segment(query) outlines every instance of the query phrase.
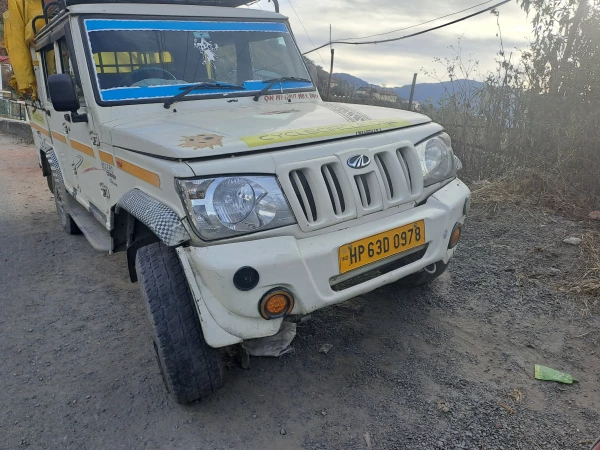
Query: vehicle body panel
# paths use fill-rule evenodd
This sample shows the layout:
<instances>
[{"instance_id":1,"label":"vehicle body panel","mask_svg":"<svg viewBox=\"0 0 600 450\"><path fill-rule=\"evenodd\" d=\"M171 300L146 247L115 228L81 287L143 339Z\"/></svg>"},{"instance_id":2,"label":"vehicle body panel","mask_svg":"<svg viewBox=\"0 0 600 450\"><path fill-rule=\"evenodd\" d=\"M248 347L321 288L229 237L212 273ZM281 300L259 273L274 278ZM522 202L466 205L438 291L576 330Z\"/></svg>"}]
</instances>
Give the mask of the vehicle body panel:
<instances>
[{"instance_id":1,"label":"vehicle body panel","mask_svg":"<svg viewBox=\"0 0 600 450\"><path fill-rule=\"evenodd\" d=\"M164 112L155 115L138 117L116 124L111 122L111 141L114 146L164 157L179 159L190 159L242 153L257 150L301 145L321 141L359 136L375 132L385 132L427 123L431 120L422 115L404 111L358 105L317 102L318 97L313 97L311 102L292 101L281 104L256 103L248 105L218 109L187 110L179 109L175 112Z\"/></svg>"}]
</instances>

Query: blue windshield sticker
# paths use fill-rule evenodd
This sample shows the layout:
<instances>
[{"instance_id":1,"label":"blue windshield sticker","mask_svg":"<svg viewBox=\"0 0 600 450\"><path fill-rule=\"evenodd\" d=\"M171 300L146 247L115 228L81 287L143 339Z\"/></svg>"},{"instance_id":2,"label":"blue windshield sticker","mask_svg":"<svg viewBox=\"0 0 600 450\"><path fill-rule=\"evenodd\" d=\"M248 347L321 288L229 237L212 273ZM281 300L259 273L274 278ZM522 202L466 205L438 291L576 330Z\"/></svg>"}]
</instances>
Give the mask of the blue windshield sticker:
<instances>
[{"instance_id":1,"label":"blue windshield sticker","mask_svg":"<svg viewBox=\"0 0 600 450\"><path fill-rule=\"evenodd\" d=\"M208 32L225 31L248 31L271 32L278 32L289 33L287 27L284 23L264 22L207 22L185 21L175 21L135 20L131 21L103 19L85 19L85 25L88 32L98 31L133 30L166 31L204 31Z\"/></svg>"},{"instance_id":2,"label":"blue windshield sticker","mask_svg":"<svg viewBox=\"0 0 600 450\"><path fill-rule=\"evenodd\" d=\"M135 100L161 98L171 97L181 92L181 88L189 86L188 83L183 85L140 86L132 87L123 87L101 90L100 94L103 101ZM224 94L237 92L258 91L268 85L264 82L251 80L243 83L247 91L241 91L238 89L199 89L195 90L189 94L190 97L194 95L207 95ZM284 82L273 86L269 93L279 93L281 90L298 89L310 87L313 84L309 82L296 82Z\"/></svg>"},{"instance_id":3,"label":"blue windshield sticker","mask_svg":"<svg viewBox=\"0 0 600 450\"><path fill-rule=\"evenodd\" d=\"M312 84L311 82L297 81L286 81L282 82L279 82L273 85L269 91L277 92L283 89L294 89L305 88L311 86ZM256 90L260 91L270 83L266 81L262 81L251 80L244 82L244 87L248 90Z\"/></svg>"},{"instance_id":4,"label":"blue windshield sticker","mask_svg":"<svg viewBox=\"0 0 600 450\"><path fill-rule=\"evenodd\" d=\"M109 89L105 90L101 90L101 96L103 100L108 101L144 99L171 97L181 92L181 86L175 85L168 85L164 86L149 86L127 87ZM237 89L204 89L206 90L199 89L194 91L191 95L196 94L219 94L235 92Z\"/></svg>"}]
</instances>

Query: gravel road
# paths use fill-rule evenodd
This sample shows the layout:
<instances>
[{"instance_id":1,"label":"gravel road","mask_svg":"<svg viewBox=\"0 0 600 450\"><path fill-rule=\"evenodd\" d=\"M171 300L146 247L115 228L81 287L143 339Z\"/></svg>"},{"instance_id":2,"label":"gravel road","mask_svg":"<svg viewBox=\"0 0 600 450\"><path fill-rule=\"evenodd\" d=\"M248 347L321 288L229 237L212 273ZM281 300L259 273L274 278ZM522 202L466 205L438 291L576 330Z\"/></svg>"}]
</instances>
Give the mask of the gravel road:
<instances>
[{"instance_id":1,"label":"gravel road","mask_svg":"<svg viewBox=\"0 0 600 450\"><path fill-rule=\"evenodd\" d=\"M565 237L581 235L583 225L546 213L503 206L493 211L476 204L459 251L448 272L428 287L405 291L391 286L313 315L312 320L299 325L294 352L277 359L252 359L252 370L243 370L232 359L226 370L226 387L205 402L184 407L177 405L165 391L152 349L149 326L137 285L129 283L124 254L110 256L95 252L82 236L69 236L61 231L52 200L32 148L0 135L0 449L371 449L587 450L600 433L600 332L599 316L588 299L560 292L578 267L578 247L561 243ZM533 365L538 363L572 373L580 383L569 385L533 380ZM324 343L334 345L327 355L318 352Z\"/></svg>"}]
</instances>

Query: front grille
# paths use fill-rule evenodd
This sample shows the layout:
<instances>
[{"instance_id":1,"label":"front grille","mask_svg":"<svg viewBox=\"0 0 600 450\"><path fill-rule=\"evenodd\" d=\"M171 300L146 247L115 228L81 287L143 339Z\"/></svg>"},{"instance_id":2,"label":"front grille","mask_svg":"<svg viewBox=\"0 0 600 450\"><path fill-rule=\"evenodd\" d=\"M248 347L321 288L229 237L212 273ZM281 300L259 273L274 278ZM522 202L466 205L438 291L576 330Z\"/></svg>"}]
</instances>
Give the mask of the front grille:
<instances>
[{"instance_id":1,"label":"front grille","mask_svg":"<svg viewBox=\"0 0 600 450\"><path fill-rule=\"evenodd\" d=\"M360 152L370 157L374 163L363 169L353 169L346 164L349 157L356 156L356 152L345 152L337 156L333 156L297 163L286 164L279 167L277 173L281 184L301 228L305 231L314 230L413 201L422 194L423 186L420 163L415 150L412 144L390 145Z\"/></svg>"}]
</instances>

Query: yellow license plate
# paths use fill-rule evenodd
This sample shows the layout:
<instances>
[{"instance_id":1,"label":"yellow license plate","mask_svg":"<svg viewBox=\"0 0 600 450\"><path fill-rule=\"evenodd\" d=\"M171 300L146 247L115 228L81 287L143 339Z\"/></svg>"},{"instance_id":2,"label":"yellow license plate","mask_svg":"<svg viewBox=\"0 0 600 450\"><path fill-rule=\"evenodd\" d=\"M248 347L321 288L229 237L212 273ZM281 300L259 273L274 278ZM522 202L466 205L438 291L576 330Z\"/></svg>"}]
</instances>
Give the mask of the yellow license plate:
<instances>
[{"instance_id":1,"label":"yellow license plate","mask_svg":"<svg viewBox=\"0 0 600 450\"><path fill-rule=\"evenodd\" d=\"M426 243L424 219L416 222L344 245L339 248L339 266L341 274L348 272L422 245Z\"/></svg>"}]
</instances>

